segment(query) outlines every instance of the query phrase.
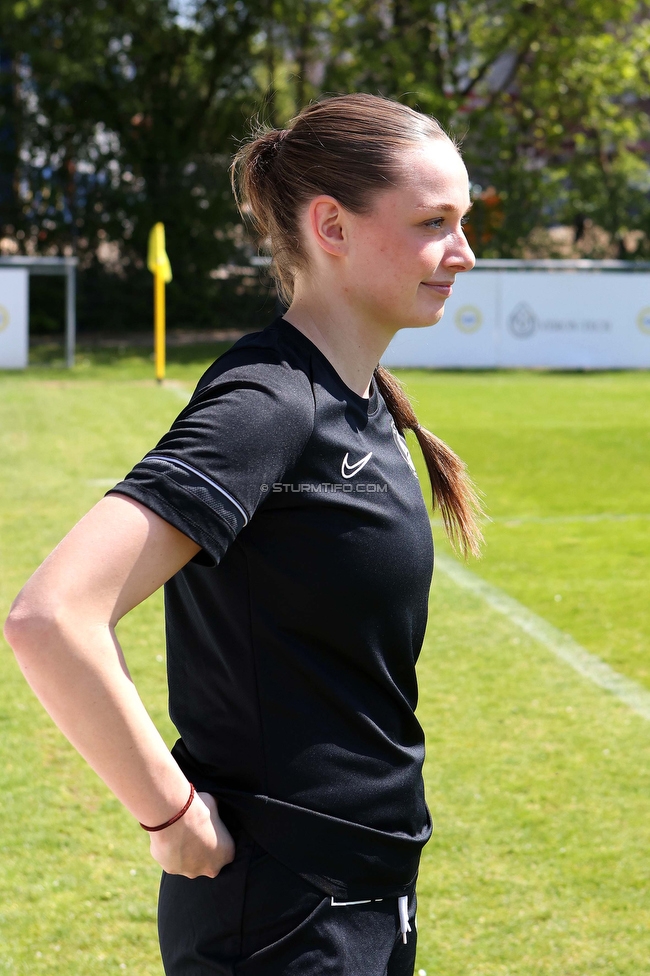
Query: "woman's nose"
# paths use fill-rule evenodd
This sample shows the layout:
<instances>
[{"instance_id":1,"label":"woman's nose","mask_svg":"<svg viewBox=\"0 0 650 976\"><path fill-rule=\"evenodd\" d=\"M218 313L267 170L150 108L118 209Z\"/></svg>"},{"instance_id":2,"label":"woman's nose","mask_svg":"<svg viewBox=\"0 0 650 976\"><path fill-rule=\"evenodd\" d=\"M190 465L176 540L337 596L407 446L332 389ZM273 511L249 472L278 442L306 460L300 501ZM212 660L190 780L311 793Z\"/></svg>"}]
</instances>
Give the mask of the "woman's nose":
<instances>
[{"instance_id":1,"label":"woman's nose","mask_svg":"<svg viewBox=\"0 0 650 976\"><path fill-rule=\"evenodd\" d=\"M454 267L459 272L471 270L475 265L476 259L474 254L464 233L461 230L458 235L454 235L454 240L452 246L450 246L446 263L448 267Z\"/></svg>"}]
</instances>

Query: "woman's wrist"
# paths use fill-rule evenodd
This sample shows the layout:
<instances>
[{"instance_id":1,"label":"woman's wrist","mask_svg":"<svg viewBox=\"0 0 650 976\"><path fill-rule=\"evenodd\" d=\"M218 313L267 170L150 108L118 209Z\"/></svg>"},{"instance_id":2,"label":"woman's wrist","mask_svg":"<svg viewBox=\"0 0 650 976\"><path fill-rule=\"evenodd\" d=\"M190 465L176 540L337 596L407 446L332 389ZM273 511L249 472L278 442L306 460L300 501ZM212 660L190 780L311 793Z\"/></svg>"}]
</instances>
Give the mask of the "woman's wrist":
<instances>
[{"instance_id":1,"label":"woman's wrist","mask_svg":"<svg viewBox=\"0 0 650 976\"><path fill-rule=\"evenodd\" d=\"M184 816L190 807L195 796L195 789L193 784L190 784L190 790L189 797L183 807L174 815L166 821L160 824L153 826L148 826L141 822L140 825L143 829L149 832L158 832L174 824Z\"/></svg>"},{"instance_id":2,"label":"woman's wrist","mask_svg":"<svg viewBox=\"0 0 650 976\"><path fill-rule=\"evenodd\" d=\"M162 827L179 814L185 807L187 812L196 805L195 797L189 802L192 785L169 752L164 744L159 756L153 757L146 770L146 774L138 784L138 795L131 794L128 798L120 797L131 814L145 828L152 826Z\"/></svg>"}]
</instances>

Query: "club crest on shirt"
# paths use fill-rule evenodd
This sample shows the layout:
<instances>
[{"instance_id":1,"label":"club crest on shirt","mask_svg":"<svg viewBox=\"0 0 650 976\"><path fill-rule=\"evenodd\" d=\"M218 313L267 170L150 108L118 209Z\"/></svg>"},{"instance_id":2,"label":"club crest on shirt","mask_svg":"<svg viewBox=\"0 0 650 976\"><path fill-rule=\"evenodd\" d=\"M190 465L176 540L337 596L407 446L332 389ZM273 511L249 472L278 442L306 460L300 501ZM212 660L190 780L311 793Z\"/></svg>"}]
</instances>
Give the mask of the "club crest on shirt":
<instances>
[{"instance_id":1,"label":"club crest on shirt","mask_svg":"<svg viewBox=\"0 0 650 976\"><path fill-rule=\"evenodd\" d=\"M417 475L416 469L407 446L404 438L399 433L393 419L391 417L391 427L394 441L402 456L409 466L413 474Z\"/></svg>"}]
</instances>

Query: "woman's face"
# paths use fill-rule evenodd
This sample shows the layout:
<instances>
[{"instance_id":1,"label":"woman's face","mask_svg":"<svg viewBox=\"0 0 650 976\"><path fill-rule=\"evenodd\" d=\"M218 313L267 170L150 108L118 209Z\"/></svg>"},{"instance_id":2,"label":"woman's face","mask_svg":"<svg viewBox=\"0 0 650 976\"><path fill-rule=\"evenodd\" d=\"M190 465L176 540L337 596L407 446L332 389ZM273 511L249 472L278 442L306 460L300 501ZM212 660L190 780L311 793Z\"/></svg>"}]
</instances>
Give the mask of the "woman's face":
<instances>
[{"instance_id":1,"label":"woman's face","mask_svg":"<svg viewBox=\"0 0 650 976\"><path fill-rule=\"evenodd\" d=\"M371 214L362 216L346 213L344 222L347 244L342 272L347 301L365 318L391 333L401 328L427 326L439 322L456 275L473 267L475 259L462 229L463 220L470 206L468 174L460 156L448 139L436 139L404 153L402 184L377 194Z\"/></svg>"}]
</instances>

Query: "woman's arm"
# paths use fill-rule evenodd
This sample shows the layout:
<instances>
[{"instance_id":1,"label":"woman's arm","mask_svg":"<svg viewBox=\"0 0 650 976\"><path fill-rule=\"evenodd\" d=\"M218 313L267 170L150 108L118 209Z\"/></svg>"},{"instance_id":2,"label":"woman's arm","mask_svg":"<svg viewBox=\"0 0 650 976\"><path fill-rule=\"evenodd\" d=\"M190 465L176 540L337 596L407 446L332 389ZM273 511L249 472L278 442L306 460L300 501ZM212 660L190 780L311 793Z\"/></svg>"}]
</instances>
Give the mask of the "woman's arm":
<instances>
[{"instance_id":1,"label":"woman's arm","mask_svg":"<svg viewBox=\"0 0 650 976\"><path fill-rule=\"evenodd\" d=\"M12 647L25 678L58 727L138 821L151 826L166 822L186 804L190 786L148 715L133 684L114 629L118 620L149 596L194 556L200 547L189 538L142 505L124 496L112 495L101 500L60 543L29 580L14 603L5 626L5 637ZM150 835L152 855L168 873L216 876L222 866L233 859L235 845L218 816L215 800L207 794L198 794L185 815L172 826Z\"/></svg>"}]
</instances>

